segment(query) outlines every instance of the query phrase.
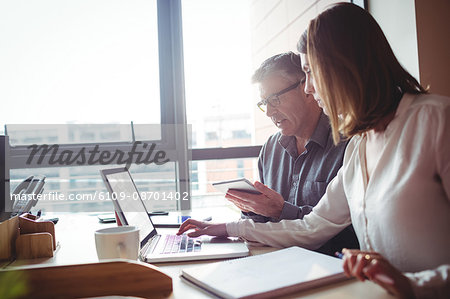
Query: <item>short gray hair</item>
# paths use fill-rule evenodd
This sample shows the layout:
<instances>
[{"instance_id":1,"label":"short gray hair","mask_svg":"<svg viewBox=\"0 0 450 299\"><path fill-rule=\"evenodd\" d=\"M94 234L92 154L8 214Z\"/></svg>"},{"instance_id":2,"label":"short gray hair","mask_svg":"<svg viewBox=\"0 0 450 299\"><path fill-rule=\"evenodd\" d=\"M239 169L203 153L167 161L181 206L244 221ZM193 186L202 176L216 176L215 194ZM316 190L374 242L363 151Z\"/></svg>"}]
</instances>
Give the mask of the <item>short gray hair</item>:
<instances>
[{"instance_id":1,"label":"short gray hair","mask_svg":"<svg viewBox=\"0 0 450 299\"><path fill-rule=\"evenodd\" d=\"M289 77L295 77L296 79L304 77L304 73L301 67L301 60L299 55L292 52L287 52L285 53L277 54L265 60L257 70L256 70L251 79L252 83L261 83L264 79L270 75L278 72L285 75Z\"/></svg>"}]
</instances>

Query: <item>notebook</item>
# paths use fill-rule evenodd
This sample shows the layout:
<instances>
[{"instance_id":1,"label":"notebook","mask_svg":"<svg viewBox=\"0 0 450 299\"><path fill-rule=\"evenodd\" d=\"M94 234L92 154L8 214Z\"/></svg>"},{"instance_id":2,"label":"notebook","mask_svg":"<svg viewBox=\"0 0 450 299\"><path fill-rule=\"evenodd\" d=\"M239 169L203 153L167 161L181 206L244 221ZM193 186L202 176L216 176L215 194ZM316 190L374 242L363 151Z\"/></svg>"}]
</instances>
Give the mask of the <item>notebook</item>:
<instances>
[{"instance_id":1,"label":"notebook","mask_svg":"<svg viewBox=\"0 0 450 299\"><path fill-rule=\"evenodd\" d=\"M101 175L110 194L119 219L123 225L130 225L138 227L140 231L139 236L141 244L140 257L142 261L151 263L183 261L241 257L249 255L249 251L245 243L235 238L213 238L208 236L204 236L197 238L190 238L185 235L180 236L174 235L163 235L159 234L153 224L136 186L127 168L115 168L111 169L100 170Z\"/></svg>"},{"instance_id":2,"label":"notebook","mask_svg":"<svg viewBox=\"0 0 450 299\"><path fill-rule=\"evenodd\" d=\"M268 253L244 258L209 264L182 270L181 277L191 283L203 289L220 297L227 298L265 298L279 296L348 279L343 272L342 260L326 255L298 247L292 247Z\"/></svg>"}]
</instances>

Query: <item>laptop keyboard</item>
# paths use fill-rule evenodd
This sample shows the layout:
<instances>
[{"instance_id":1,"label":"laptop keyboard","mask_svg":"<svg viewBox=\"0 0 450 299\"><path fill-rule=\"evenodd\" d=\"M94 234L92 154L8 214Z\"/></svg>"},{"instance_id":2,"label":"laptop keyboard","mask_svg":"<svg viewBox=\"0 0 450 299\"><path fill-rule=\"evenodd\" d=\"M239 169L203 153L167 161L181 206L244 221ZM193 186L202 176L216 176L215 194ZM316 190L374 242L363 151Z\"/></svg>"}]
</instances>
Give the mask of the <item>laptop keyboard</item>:
<instances>
[{"instance_id":1,"label":"laptop keyboard","mask_svg":"<svg viewBox=\"0 0 450 299\"><path fill-rule=\"evenodd\" d=\"M190 238L186 235L166 235L165 244L163 254L194 252L197 252L201 250L201 241L197 238Z\"/></svg>"}]
</instances>

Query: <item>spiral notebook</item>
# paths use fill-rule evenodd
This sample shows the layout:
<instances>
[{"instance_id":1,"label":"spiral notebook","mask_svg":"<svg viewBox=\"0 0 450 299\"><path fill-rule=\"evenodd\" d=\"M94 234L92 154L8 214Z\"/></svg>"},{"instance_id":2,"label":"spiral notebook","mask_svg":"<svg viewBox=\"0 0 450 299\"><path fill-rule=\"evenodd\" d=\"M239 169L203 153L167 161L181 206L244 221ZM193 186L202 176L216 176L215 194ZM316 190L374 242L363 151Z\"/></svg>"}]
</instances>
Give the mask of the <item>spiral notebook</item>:
<instances>
[{"instance_id":1,"label":"spiral notebook","mask_svg":"<svg viewBox=\"0 0 450 299\"><path fill-rule=\"evenodd\" d=\"M243 258L214 263L182 270L181 277L191 283L222 298L269 298L316 287L348 279L343 272L342 260L326 255L298 247L292 247L269 253Z\"/></svg>"}]
</instances>

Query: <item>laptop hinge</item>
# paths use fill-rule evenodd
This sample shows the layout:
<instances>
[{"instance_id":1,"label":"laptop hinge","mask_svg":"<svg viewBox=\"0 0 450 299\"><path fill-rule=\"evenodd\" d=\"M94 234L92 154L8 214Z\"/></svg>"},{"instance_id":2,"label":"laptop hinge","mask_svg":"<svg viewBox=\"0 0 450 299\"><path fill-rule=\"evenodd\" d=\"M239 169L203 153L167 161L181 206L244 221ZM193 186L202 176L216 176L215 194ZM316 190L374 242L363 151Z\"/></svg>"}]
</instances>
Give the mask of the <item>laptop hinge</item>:
<instances>
[{"instance_id":1,"label":"laptop hinge","mask_svg":"<svg viewBox=\"0 0 450 299\"><path fill-rule=\"evenodd\" d=\"M148 254L153 252L161 236L159 235L155 235L148 240L148 241L140 251L139 255L141 260L145 261L145 259Z\"/></svg>"}]
</instances>

